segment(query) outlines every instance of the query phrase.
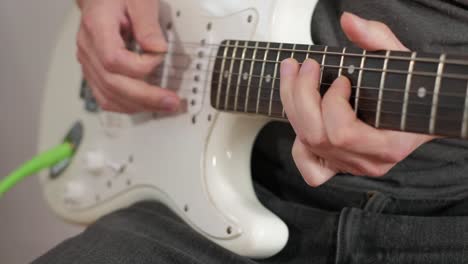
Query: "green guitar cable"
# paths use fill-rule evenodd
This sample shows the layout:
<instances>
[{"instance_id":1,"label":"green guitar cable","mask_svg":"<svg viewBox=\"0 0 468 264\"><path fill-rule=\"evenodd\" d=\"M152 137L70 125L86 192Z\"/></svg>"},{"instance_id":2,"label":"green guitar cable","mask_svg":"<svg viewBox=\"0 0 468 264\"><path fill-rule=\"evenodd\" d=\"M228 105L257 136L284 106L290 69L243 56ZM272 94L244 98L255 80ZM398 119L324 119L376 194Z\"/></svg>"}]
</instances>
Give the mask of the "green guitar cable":
<instances>
[{"instance_id":1,"label":"green guitar cable","mask_svg":"<svg viewBox=\"0 0 468 264\"><path fill-rule=\"evenodd\" d=\"M32 175L38 172L43 169L48 168L56 164L61 161L71 157L74 153L74 147L71 143L66 142L40 154L29 161L25 163L20 167L12 172L4 179L0 181L0 198L15 185L21 181L28 176Z\"/></svg>"}]
</instances>

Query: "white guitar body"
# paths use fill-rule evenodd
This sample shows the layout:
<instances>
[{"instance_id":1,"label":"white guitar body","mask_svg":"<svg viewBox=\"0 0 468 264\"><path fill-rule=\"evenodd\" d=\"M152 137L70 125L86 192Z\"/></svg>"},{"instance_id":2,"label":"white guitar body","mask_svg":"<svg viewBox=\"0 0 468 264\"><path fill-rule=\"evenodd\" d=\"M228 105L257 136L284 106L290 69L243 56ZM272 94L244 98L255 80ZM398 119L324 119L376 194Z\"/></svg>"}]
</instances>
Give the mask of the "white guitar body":
<instances>
[{"instance_id":1,"label":"white guitar body","mask_svg":"<svg viewBox=\"0 0 468 264\"><path fill-rule=\"evenodd\" d=\"M243 0L239 1L201 0L171 0L161 5L161 25L170 29L167 34L171 52L184 43L207 43L183 47L191 63L180 79L170 79L170 65L164 69L163 87L171 87L190 102L182 113L170 116L144 114L129 116L103 112L93 113L86 111L83 101L77 95L82 76L79 65L75 59L75 36L79 21L79 13L75 9L64 25L64 29L59 38L49 73L43 105L40 135L40 149L44 150L59 143L76 121L81 121L84 129L83 140L74 158L64 173L53 180L48 172L40 175L46 199L55 213L69 221L87 224L104 215L142 200L158 200L165 204L198 232L218 244L238 254L255 258L266 258L279 252L288 241L288 229L282 220L265 208L258 200L254 192L250 171L251 152L256 135L268 120L263 118L229 114L216 111L210 104L210 73L206 72L214 66L211 58L217 54L212 45L227 39L270 41L311 44L310 35L310 22L317 0ZM202 70L196 70L196 64L202 65Z\"/></svg>"}]
</instances>

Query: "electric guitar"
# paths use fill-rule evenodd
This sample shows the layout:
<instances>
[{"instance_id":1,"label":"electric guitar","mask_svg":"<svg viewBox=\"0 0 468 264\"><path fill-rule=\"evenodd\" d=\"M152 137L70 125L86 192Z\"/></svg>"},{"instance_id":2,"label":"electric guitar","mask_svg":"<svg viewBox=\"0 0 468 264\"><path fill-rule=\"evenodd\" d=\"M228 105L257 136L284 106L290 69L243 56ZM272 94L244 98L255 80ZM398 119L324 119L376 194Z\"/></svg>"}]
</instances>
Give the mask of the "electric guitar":
<instances>
[{"instance_id":1,"label":"electric guitar","mask_svg":"<svg viewBox=\"0 0 468 264\"><path fill-rule=\"evenodd\" d=\"M390 51L368 52L355 48L341 48L312 45L310 38L311 21L316 0L242 0L238 1L204 0L172 0L161 3L160 18L170 46L164 62L147 78L149 82L174 90L185 100L184 108L177 114L146 113L130 116L101 111L82 77L79 65L75 60L75 35L79 21L79 12L74 10L66 22L58 40L48 77L41 117L40 149L47 149L66 137L79 147L75 157L59 164L40 177L45 196L53 211L68 221L87 224L108 213L142 200L157 200L165 204L198 232L218 244L238 254L255 258L266 258L279 252L288 241L288 229L284 222L262 205L255 196L250 173L251 150L258 131L272 118L288 121L280 101L279 86L279 62L291 56L301 62L308 57L314 59L322 65L320 91L324 92L338 75L346 75L352 83L351 103L361 119L370 125L380 128L466 138L468 133L467 58L453 55Z\"/></svg>"}]
</instances>

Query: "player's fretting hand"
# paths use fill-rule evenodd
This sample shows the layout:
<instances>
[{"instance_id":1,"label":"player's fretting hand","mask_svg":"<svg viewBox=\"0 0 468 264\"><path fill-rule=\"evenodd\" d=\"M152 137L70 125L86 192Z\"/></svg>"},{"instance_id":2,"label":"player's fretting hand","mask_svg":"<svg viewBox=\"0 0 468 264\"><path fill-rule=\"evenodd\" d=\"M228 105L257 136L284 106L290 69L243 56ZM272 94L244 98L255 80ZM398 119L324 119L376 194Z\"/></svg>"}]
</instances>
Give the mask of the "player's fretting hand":
<instances>
[{"instance_id":1,"label":"player's fretting hand","mask_svg":"<svg viewBox=\"0 0 468 264\"><path fill-rule=\"evenodd\" d=\"M178 96L171 91L150 85L143 80L163 59L163 54L167 48L167 44L161 30L158 20L158 14L159 0L76 0L82 12L81 25L78 33L77 42L78 47L77 56L86 79L89 83L93 93L100 106L105 110L125 113L148 112L172 112L177 110L180 103ZM142 55L126 50L125 39L133 35L144 52Z\"/></svg>"},{"instance_id":2,"label":"player's fretting hand","mask_svg":"<svg viewBox=\"0 0 468 264\"><path fill-rule=\"evenodd\" d=\"M433 138L429 136L376 129L364 123L358 119L349 102L351 91L351 85L347 77L339 77L321 99L319 92L320 65L312 60L306 60L301 67L296 60L288 59L281 64L281 98L288 117L297 135L292 152L296 164L307 183L312 186L317 186L325 182L339 172L350 173L354 175L375 176L382 176L419 146ZM375 21L369 21L348 13L344 13L341 19L342 28L349 39L361 48L368 50L408 50L397 38L386 25Z\"/></svg>"}]
</instances>

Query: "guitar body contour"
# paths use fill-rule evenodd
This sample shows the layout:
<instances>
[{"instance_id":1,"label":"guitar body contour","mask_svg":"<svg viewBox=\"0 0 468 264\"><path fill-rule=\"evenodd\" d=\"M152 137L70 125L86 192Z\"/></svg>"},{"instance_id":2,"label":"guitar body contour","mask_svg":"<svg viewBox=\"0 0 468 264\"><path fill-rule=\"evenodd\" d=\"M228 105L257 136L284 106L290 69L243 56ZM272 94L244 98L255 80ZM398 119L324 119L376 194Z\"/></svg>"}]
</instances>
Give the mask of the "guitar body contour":
<instances>
[{"instance_id":1,"label":"guitar body contour","mask_svg":"<svg viewBox=\"0 0 468 264\"><path fill-rule=\"evenodd\" d=\"M259 202L254 192L250 172L251 152L256 135L269 119L217 112L210 104L211 77L209 70L213 68L212 57L217 55L212 44L217 44L226 39L235 39L303 43L310 44L310 24L316 1L304 0L289 1L259 0L226 1L212 0L198 1L173 0L161 3L161 26L166 29L170 46L169 53L180 54L167 59L162 67L161 86L173 89L188 102L182 113L172 115L142 114L131 116L102 112L89 111L85 106L86 102L78 94L82 77L80 67L75 58L75 36L79 21L79 12L73 9L59 37L49 73L43 104L40 134L40 150L46 149L60 142L76 122L81 122L83 129L82 141L75 156L66 169L52 177L50 172L41 174L40 178L46 199L54 212L68 221L87 224L106 214L142 200L156 200L165 204L198 232L218 244L238 254L256 258L266 258L279 252L288 241L288 230L285 224ZM170 65L181 65L184 60L184 67L175 78ZM184 45L184 43L204 43L204 45Z\"/></svg>"}]
</instances>

